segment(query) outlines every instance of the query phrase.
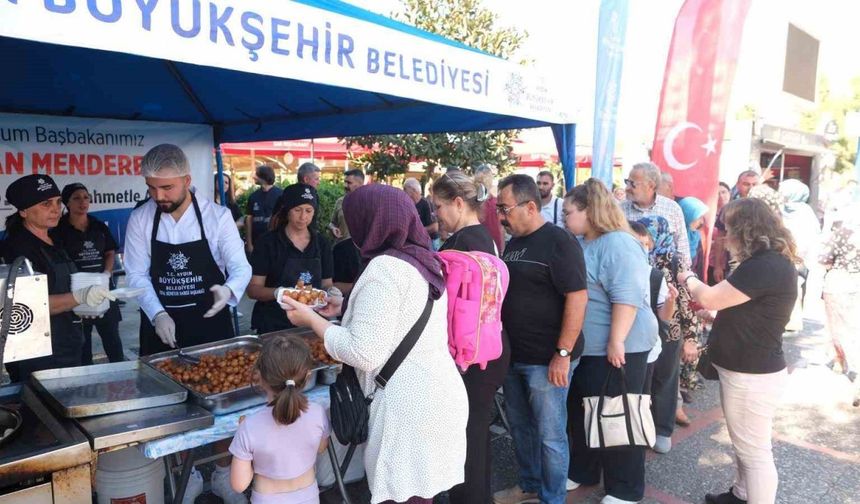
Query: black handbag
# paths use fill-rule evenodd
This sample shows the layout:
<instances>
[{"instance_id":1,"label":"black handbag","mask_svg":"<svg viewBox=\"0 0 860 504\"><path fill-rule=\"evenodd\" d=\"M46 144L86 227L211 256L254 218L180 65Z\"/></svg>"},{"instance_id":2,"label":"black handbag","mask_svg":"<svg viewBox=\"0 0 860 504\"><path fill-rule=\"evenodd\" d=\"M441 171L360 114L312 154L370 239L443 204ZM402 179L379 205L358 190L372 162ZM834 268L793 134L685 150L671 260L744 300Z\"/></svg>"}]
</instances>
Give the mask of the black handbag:
<instances>
[{"instance_id":1,"label":"black handbag","mask_svg":"<svg viewBox=\"0 0 860 504\"><path fill-rule=\"evenodd\" d=\"M368 435L369 407L377 390L384 388L394 373L414 346L427 324L433 305L433 300L428 298L424 311L395 350L375 379L376 387L373 393L365 397L354 369L345 363L334 384L330 385L330 412L332 429L338 441L344 445L357 445L366 442Z\"/></svg>"}]
</instances>

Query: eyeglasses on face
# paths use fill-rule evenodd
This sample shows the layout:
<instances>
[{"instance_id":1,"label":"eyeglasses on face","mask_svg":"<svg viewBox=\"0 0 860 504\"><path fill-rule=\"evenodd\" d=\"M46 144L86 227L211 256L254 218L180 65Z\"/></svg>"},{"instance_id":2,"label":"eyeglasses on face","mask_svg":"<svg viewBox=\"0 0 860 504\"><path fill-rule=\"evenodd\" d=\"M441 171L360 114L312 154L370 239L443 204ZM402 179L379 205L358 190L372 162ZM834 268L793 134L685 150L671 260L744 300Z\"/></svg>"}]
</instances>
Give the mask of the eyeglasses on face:
<instances>
[{"instance_id":1,"label":"eyeglasses on face","mask_svg":"<svg viewBox=\"0 0 860 504\"><path fill-rule=\"evenodd\" d=\"M632 189L636 189L637 188L637 184L636 181L629 179L624 179L624 183Z\"/></svg>"},{"instance_id":2,"label":"eyeglasses on face","mask_svg":"<svg viewBox=\"0 0 860 504\"><path fill-rule=\"evenodd\" d=\"M529 202L521 202L509 207L499 204L496 205L496 214L504 214L505 216L509 215L514 208L525 205Z\"/></svg>"}]
</instances>

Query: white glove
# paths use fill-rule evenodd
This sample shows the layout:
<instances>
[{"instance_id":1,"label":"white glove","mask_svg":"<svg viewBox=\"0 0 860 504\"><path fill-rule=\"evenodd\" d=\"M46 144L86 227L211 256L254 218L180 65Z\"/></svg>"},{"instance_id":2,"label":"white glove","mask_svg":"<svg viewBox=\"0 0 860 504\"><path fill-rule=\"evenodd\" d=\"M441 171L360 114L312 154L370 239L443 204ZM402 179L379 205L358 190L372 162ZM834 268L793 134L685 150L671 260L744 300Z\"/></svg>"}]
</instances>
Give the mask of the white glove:
<instances>
[{"instance_id":1,"label":"white glove","mask_svg":"<svg viewBox=\"0 0 860 504\"><path fill-rule=\"evenodd\" d=\"M176 348L175 323L168 313L164 311L157 314L153 321L156 333L162 342L172 348Z\"/></svg>"},{"instance_id":2,"label":"white glove","mask_svg":"<svg viewBox=\"0 0 860 504\"><path fill-rule=\"evenodd\" d=\"M232 295L230 288L225 286L216 284L211 287L210 290L213 294L214 302L212 306L203 316L205 318L209 318L214 316L224 308Z\"/></svg>"},{"instance_id":3,"label":"white glove","mask_svg":"<svg viewBox=\"0 0 860 504\"><path fill-rule=\"evenodd\" d=\"M116 299L114 295L110 293L109 289L100 285L92 285L73 292L72 294L75 300L79 304L85 304L92 307L96 307L106 300L115 301Z\"/></svg>"}]
</instances>

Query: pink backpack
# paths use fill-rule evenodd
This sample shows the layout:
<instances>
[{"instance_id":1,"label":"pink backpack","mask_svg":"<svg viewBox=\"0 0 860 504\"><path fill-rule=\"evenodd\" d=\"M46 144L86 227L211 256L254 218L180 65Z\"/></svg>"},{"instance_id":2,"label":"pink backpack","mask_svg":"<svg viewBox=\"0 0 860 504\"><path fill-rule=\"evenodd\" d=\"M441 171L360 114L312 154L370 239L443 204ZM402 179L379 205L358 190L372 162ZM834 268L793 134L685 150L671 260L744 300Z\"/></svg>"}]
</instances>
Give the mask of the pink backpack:
<instances>
[{"instance_id":1,"label":"pink backpack","mask_svg":"<svg viewBox=\"0 0 860 504\"><path fill-rule=\"evenodd\" d=\"M494 255L481 252L467 252L447 250L439 253L442 260L448 298L448 325L449 349L458 367L465 372L470 365L479 364L481 369L486 369L487 363L500 357L502 352L501 321L502 303L509 284L509 272L504 262Z\"/></svg>"}]
</instances>

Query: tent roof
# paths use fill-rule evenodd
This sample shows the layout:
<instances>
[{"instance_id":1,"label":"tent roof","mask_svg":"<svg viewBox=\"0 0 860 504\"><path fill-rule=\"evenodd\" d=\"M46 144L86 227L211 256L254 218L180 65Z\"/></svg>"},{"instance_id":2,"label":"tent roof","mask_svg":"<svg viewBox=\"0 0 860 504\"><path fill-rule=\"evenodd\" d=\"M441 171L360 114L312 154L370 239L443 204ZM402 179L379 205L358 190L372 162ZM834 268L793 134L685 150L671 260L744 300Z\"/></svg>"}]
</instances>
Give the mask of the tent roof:
<instances>
[{"instance_id":1,"label":"tent roof","mask_svg":"<svg viewBox=\"0 0 860 504\"><path fill-rule=\"evenodd\" d=\"M421 133L527 128L567 122L542 120L521 106L499 112L485 111L503 102L484 106L485 112L463 108L463 96L445 103L454 93L428 89L425 96L411 89L401 94L381 91L396 79L378 80L378 74L366 76L377 80L372 84L363 83L360 74L352 81L358 89L342 86L344 76L320 66L320 73L301 72L296 79L256 72L277 73L280 67L270 66L247 67L247 52L237 57L234 47L214 46L206 53L185 50L184 40L167 31L176 38L175 59L168 40L155 47L123 40L105 41L110 28L84 16L87 12L74 12L93 26L66 24L68 34L42 27L36 18L28 30L20 25L31 20L24 9L42 8L30 5L0 2L0 66L15 71L0 81L0 111L5 112L208 124L213 125L216 143L280 139L296 139L371 134ZM507 61L336 0L302 0L268 8L284 15L312 7L311 15L348 17L357 30L376 30L381 41L405 35L421 50L441 51L450 63L453 56L460 57L464 64L510 65ZM140 19L129 36L146 40L154 34L140 30ZM506 93L503 75L491 75L499 89L497 95ZM122 22L134 17L133 2L122 2L126 9ZM37 11L45 22L53 22L57 13ZM237 12L244 4L230 0L222 0L223 5L234 4ZM218 55L224 53L225 64L218 66ZM166 1L155 5L168 10ZM415 99L434 94L432 100ZM87 8L78 1L78 11Z\"/></svg>"}]
</instances>

